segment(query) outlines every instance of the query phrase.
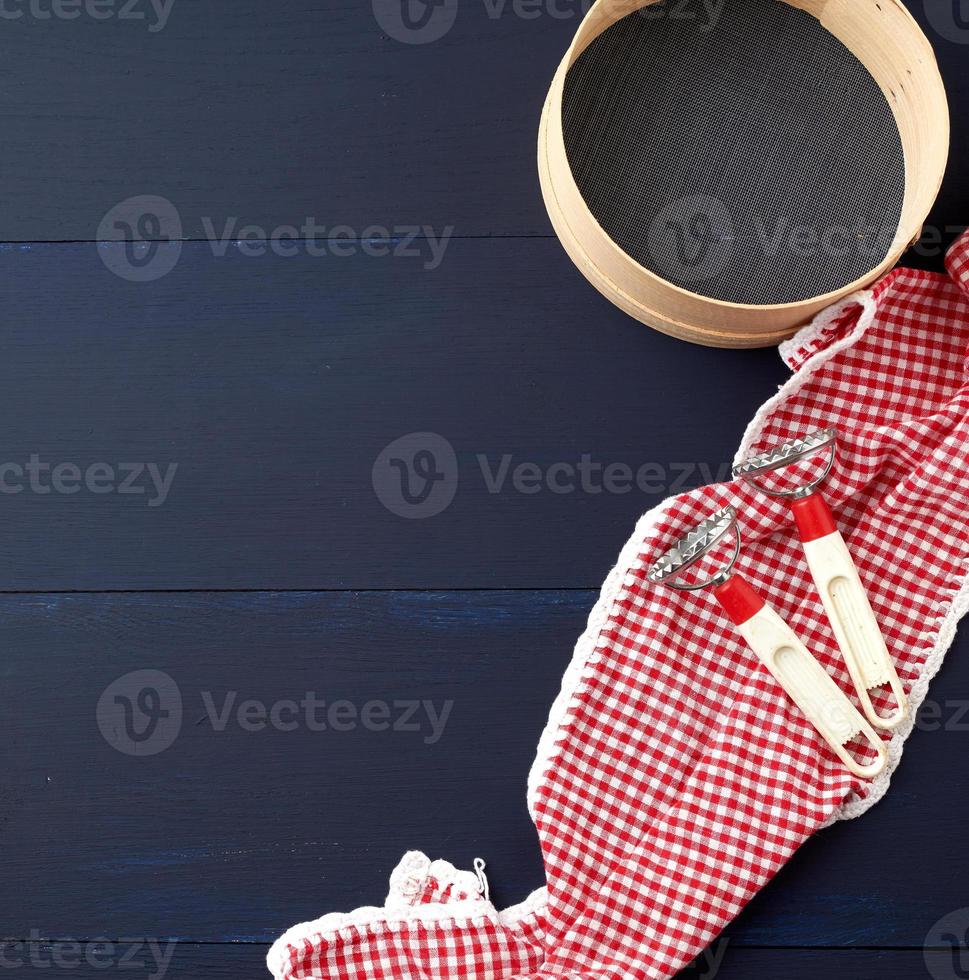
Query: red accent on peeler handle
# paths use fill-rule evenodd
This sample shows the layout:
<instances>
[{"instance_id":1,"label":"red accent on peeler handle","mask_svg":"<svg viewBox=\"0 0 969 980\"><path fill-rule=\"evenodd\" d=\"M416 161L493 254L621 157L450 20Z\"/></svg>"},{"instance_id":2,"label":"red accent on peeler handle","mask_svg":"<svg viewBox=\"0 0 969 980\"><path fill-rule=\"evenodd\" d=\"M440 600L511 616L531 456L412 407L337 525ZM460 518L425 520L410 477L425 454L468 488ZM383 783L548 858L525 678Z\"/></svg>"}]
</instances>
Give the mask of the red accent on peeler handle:
<instances>
[{"instance_id":1,"label":"red accent on peeler handle","mask_svg":"<svg viewBox=\"0 0 969 980\"><path fill-rule=\"evenodd\" d=\"M766 602L740 575L735 575L713 590L716 597L726 613L735 625L742 625L764 608Z\"/></svg>"},{"instance_id":2,"label":"red accent on peeler handle","mask_svg":"<svg viewBox=\"0 0 969 980\"><path fill-rule=\"evenodd\" d=\"M816 493L806 497L792 502L791 507L802 542L809 542L825 537L837 531L837 527L830 509L820 494Z\"/></svg>"}]
</instances>

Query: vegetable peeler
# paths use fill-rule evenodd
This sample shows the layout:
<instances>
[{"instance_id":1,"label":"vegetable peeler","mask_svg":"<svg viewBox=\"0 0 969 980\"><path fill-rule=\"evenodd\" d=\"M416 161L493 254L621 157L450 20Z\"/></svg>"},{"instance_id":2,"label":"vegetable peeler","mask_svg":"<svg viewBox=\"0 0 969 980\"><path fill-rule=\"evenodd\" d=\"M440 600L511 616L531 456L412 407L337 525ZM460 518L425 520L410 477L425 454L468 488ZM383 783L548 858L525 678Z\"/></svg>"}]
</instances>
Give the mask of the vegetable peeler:
<instances>
[{"instance_id":1,"label":"vegetable peeler","mask_svg":"<svg viewBox=\"0 0 969 980\"><path fill-rule=\"evenodd\" d=\"M890 731L903 722L908 713L907 699L854 562L826 502L817 490L830 473L834 463L838 434L836 429L823 429L735 465L734 477L743 479L762 493L779 498L788 498L812 576L867 718L877 728ZM793 489L770 488L757 478L793 464L827 449L827 463L820 475ZM895 704L888 716L879 715L869 693L876 688L890 688Z\"/></svg>"},{"instance_id":2,"label":"vegetable peeler","mask_svg":"<svg viewBox=\"0 0 969 980\"><path fill-rule=\"evenodd\" d=\"M649 569L647 576L650 582L684 591L695 591L711 588L724 611L762 663L848 769L859 778L872 779L884 770L888 751L879 736L782 618L743 578L732 572L742 550L735 508L727 507L701 523L682 538ZM734 541L733 553L715 574L695 584L683 582L682 575L732 536ZM862 764L849 752L847 746L861 734L876 754L875 761Z\"/></svg>"}]
</instances>

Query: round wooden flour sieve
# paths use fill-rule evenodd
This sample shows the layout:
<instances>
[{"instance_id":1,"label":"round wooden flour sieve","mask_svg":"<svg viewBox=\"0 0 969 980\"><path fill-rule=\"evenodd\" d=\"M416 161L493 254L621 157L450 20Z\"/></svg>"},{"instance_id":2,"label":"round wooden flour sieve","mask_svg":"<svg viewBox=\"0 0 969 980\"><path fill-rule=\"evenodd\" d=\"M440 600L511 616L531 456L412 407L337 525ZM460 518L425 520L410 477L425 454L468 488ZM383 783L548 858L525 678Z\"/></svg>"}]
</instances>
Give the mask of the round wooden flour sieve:
<instances>
[{"instance_id":1,"label":"round wooden flour sieve","mask_svg":"<svg viewBox=\"0 0 969 980\"><path fill-rule=\"evenodd\" d=\"M556 234L579 269L608 299L640 321L673 336L709 346L756 347L777 344L827 306L888 272L918 235L940 188L948 153L950 120L944 88L930 44L900 0L598 0L588 13L555 76L544 109L539 138L539 167L543 194Z\"/></svg>"}]
</instances>

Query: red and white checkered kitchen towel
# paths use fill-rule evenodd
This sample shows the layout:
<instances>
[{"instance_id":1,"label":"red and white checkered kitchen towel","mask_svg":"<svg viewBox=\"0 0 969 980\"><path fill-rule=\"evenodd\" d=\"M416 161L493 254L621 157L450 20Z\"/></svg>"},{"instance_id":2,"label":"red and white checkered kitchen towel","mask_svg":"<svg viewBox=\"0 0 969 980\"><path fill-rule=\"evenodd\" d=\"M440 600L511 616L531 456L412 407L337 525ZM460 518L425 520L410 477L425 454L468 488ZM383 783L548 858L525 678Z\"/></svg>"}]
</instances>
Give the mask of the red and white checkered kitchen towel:
<instances>
[{"instance_id":1,"label":"red and white checkered kitchen towel","mask_svg":"<svg viewBox=\"0 0 969 980\"><path fill-rule=\"evenodd\" d=\"M548 885L520 906L498 913L473 874L412 852L396 870L385 907L332 916L291 929L271 950L268 966L278 979L627 980L670 978L707 946L810 835L830 822L859 815L884 795L913 722L891 738L889 773L867 784L849 774L728 625L710 593L686 595L655 588L644 579L647 567L677 537L715 510L732 503L739 511L744 547L739 570L777 608L848 694L854 690L808 573L786 504L732 483L696 490L667 502L643 518L606 582L553 709L530 780L529 799L544 854ZM832 425L841 431L838 462L824 489L855 558L915 714L969 604L969 465L969 384L969 241L967 234L950 251L947 276L901 269L834 308L780 348L794 375L751 423L739 456Z\"/></svg>"}]
</instances>

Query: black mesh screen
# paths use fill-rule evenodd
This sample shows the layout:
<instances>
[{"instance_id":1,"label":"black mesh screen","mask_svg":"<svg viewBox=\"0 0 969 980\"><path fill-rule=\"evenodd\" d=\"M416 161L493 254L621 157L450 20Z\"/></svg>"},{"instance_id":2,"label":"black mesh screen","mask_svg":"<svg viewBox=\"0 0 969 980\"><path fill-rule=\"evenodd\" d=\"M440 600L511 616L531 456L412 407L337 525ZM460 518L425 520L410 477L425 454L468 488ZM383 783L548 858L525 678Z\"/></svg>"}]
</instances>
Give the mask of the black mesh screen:
<instances>
[{"instance_id":1,"label":"black mesh screen","mask_svg":"<svg viewBox=\"0 0 969 980\"><path fill-rule=\"evenodd\" d=\"M791 303L835 290L869 272L885 257L898 226L904 195L905 168L900 134L885 96L860 62L810 15L776 0L670 0L626 16L596 39L571 68L564 87L563 120L566 151L577 184L593 214L616 243L640 264L682 287L719 300L757 304Z\"/></svg>"}]
</instances>

